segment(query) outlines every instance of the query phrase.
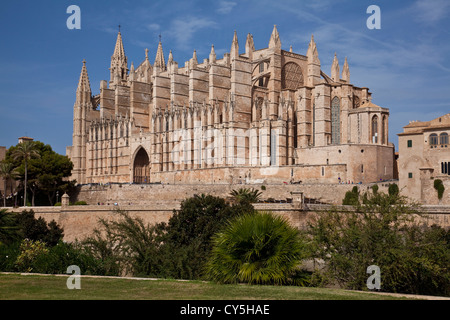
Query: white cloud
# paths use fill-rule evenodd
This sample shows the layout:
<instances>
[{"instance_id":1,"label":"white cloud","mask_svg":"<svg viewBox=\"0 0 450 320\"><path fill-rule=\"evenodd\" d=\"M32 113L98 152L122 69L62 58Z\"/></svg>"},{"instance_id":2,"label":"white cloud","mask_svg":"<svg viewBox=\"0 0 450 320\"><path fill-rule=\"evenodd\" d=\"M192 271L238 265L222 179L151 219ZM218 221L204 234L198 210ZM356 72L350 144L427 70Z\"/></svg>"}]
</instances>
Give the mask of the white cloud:
<instances>
[{"instance_id":1,"label":"white cloud","mask_svg":"<svg viewBox=\"0 0 450 320\"><path fill-rule=\"evenodd\" d=\"M153 31L159 31L160 29L160 25L155 23L151 23L153 24L148 24L147 27L148 30Z\"/></svg>"},{"instance_id":2,"label":"white cloud","mask_svg":"<svg viewBox=\"0 0 450 320\"><path fill-rule=\"evenodd\" d=\"M433 24L443 19L448 17L448 14L450 10L450 2L447 0L417 0L412 7L412 9L416 15L416 20L417 20L426 24Z\"/></svg>"},{"instance_id":3,"label":"white cloud","mask_svg":"<svg viewBox=\"0 0 450 320\"><path fill-rule=\"evenodd\" d=\"M218 24L211 19L199 17L189 16L182 19L177 19L173 20L171 25L168 31L168 36L175 39L177 46L183 49L187 49L192 41L194 34L198 31L202 29L209 28L215 28Z\"/></svg>"},{"instance_id":4,"label":"white cloud","mask_svg":"<svg viewBox=\"0 0 450 320\"><path fill-rule=\"evenodd\" d=\"M227 14L231 12L232 10L237 4L236 2L228 1L221 1L220 0L218 9L215 11L221 14Z\"/></svg>"}]
</instances>

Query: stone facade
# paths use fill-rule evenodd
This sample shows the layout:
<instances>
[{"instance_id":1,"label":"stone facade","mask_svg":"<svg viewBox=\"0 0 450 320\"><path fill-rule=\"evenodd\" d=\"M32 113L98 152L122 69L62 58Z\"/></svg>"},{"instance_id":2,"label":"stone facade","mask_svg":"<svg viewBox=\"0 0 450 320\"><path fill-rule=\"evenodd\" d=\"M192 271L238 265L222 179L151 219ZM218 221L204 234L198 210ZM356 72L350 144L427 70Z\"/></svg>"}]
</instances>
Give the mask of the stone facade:
<instances>
[{"instance_id":1,"label":"stone facade","mask_svg":"<svg viewBox=\"0 0 450 320\"><path fill-rule=\"evenodd\" d=\"M450 131L450 113L442 116L428 122L414 121L404 127L404 132L399 134L399 187L404 195L409 197L424 204L450 204L450 143L449 139ZM441 200L438 199L437 192L434 188L434 181L439 178L445 187L445 191Z\"/></svg>"},{"instance_id":2,"label":"stone facade","mask_svg":"<svg viewBox=\"0 0 450 320\"><path fill-rule=\"evenodd\" d=\"M251 33L246 37L245 52L240 53L236 31L229 51L219 60L212 45L209 57L200 62L195 51L190 60L179 66L171 51L166 62L161 41L158 45L155 61L151 64L146 49L144 61L136 67L132 64L128 68L128 58L125 54L121 33L119 32L111 62L109 82L101 81L99 95L92 96L85 60L83 64L74 104L73 144L66 151L74 164L73 177L79 184L116 182L153 183L233 183L240 179L245 181L334 183L343 182L372 182L393 179L394 147L388 140L388 109L372 104L369 89L351 84L349 66L346 58L341 73L338 60L335 54L330 77L322 71L316 44L312 36L306 55L283 50L278 32L275 25L267 48L256 50Z\"/></svg>"}]
</instances>

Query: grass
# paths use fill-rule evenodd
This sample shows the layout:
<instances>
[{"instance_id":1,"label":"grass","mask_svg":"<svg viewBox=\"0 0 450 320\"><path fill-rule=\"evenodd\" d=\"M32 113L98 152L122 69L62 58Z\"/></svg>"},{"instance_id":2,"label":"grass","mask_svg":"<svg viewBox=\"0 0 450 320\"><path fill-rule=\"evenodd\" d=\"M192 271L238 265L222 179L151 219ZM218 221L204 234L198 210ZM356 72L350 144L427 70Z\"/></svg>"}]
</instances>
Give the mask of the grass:
<instances>
[{"instance_id":1,"label":"grass","mask_svg":"<svg viewBox=\"0 0 450 320\"><path fill-rule=\"evenodd\" d=\"M81 290L69 290L65 284L69 276L9 274L0 274L0 300L379 300L406 299L398 297L337 289L287 286L232 285L221 285L209 282L193 281L161 280L139 280L118 278L96 277L81 277Z\"/></svg>"}]
</instances>

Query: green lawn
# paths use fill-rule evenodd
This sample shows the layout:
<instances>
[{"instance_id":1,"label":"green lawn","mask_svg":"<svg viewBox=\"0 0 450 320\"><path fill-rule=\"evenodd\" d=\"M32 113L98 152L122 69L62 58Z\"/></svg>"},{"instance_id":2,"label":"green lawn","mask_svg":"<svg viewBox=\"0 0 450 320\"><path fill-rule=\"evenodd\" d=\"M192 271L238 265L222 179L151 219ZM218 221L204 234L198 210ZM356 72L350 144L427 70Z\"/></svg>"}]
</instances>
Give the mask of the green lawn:
<instances>
[{"instance_id":1,"label":"green lawn","mask_svg":"<svg viewBox=\"0 0 450 320\"><path fill-rule=\"evenodd\" d=\"M289 286L223 285L208 282L194 281L159 280L136 280L116 278L81 277L81 290L69 290L65 284L69 276L36 275L0 274L0 300L237 300L365 300L377 300L400 299L396 297L360 292L354 292L345 290L321 288L310 288Z\"/></svg>"}]
</instances>

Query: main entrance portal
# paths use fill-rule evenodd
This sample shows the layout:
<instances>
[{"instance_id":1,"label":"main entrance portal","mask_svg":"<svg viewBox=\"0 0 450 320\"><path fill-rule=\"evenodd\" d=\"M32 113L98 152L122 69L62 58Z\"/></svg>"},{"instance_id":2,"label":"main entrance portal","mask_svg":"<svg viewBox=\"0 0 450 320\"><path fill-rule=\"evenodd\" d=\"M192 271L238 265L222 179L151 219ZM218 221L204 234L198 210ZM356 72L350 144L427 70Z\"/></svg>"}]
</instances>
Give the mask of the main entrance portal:
<instances>
[{"instance_id":1,"label":"main entrance portal","mask_svg":"<svg viewBox=\"0 0 450 320\"><path fill-rule=\"evenodd\" d=\"M150 167L149 158L147 152L143 149L145 148L140 148L140 149L136 155L134 162L134 169L133 182L136 183L142 184L149 183L150 181Z\"/></svg>"}]
</instances>

